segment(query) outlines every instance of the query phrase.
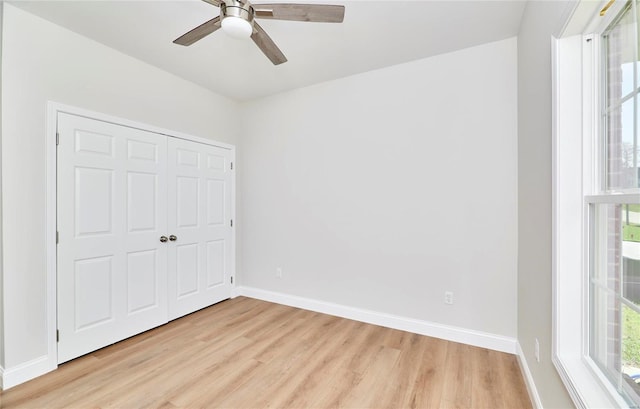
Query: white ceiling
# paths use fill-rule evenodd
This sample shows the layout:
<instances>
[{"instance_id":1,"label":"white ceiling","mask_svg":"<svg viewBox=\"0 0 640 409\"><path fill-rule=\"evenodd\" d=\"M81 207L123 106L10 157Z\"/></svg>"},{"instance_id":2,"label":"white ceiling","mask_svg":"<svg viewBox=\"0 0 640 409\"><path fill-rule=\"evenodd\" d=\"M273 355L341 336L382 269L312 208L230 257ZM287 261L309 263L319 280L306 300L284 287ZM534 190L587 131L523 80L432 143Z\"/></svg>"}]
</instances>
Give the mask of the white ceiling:
<instances>
[{"instance_id":1,"label":"white ceiling","mask_svg":"<svg viewBox=\"0 0 640 409\"><path fill-rule=\"evenodd\" d=\"M219 8L199 0L164 1L156 0L122 1L106 0L62 1L11 1L14 5L92 39L235 100L247 100L321 82L511 37L517 34L525 4L524 0L498 1L370 1L294 0L290 2L342 4L346 7L344 24L263 20L259 22L288 58L288 62L275 67L250 40L234 40L219 31L188 47L172 44L173 39L219 14ZM264 3L289 2L280 0L255 0L255 4Z\"/></svg>"}]
</instances>

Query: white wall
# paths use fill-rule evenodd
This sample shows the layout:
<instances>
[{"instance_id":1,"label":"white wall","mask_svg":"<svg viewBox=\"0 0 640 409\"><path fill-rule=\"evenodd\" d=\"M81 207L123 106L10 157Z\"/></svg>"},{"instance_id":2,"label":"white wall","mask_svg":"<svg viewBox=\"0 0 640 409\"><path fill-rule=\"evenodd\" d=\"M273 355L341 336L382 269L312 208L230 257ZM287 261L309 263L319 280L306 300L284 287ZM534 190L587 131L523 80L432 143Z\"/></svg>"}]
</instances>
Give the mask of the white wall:
<instances>
[{"instance_id":1,"label":"white wall","mask_svg":"<svg viewBox=\"0 0 640 409\"><path fill-rule=\"evenodd\" d=\"M519 230L518 273L518 338L544 407L549 408L567 408L573 405L552 363L552 296L552 235L552 156L551 37L558 34L574 2L528 1L518 37L518 217ZM537 337L540 343L540 363L536 362L534 355L534 341Z\"/></svg>"},{"instance_id":2,"label":"white wall","mask_svg":"<svg viewBox=\"0 0 640 409\"><path fill-rule=\"evenodd\" d=\"M2 132L3 266L4 288L4 367L10 369L46 354L45 263L45 166L46 104L50 100L232 144L236 143L237 133L233 121L224 121L225 116L236 116L238 107L235 103L195 85L6 4L4 10L2 47Z\"/></svg>"},{"instance_id":3,"label":"white wall","mask_svg":"<svg viewBox=\"0 0 640 409\"><path fill-rule=\"evenodd\" d=\"M517 95L516 38L378 70L250 102L243 106L245 118L239 150L239 225L242 251L239 280L242 285L401 316L512 337L516 336L517 282ZM455 304L449 307L442 302L445 290L454 291ZM275 275L277 266L284 270L280 280Z\"/></svg>"}]
</instances>

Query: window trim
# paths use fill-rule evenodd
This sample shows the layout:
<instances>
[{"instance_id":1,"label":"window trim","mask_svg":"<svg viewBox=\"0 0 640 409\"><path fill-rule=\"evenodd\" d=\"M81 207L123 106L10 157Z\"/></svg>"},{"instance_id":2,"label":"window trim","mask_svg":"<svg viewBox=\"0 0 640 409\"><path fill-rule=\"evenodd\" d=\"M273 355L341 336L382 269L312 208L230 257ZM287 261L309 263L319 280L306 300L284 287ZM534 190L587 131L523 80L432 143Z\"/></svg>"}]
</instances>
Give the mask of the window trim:
<instances>
[{"instance_id":1,"label":"window trim","mask_svg":"<svg viewBox=\"0 0 640 409\"><path fill-rule=\"evenodd\" d=\"M552 184L552 291L553 317L552 360L576 407L628 407L628 403L622 398L589 356L588 343L589 326L587 261L589 256L588 237L590 203L618 201L623 202L640 199L640 194L620 192L605 197L594 195L601 170L593 166L600 127L598 104L601 90L593 86L595 78L600 77L600 35L626 5L626 1L615 2L604 18L592 18L602 7L604 3L581 1L566 26L564 36L552 39Z\"/></svg>"}]
</instances>

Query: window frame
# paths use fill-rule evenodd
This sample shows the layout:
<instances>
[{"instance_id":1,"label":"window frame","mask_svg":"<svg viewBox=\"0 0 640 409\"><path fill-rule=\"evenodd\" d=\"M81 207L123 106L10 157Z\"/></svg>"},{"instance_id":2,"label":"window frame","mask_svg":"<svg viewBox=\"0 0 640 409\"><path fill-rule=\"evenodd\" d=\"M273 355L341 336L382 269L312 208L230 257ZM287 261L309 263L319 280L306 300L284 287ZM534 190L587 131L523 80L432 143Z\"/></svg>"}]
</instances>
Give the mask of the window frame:
<instances>
[{"instance_id":1,"label":"window frame","mask_svg":"<svg viewBox=\"0 0 640 409\"><path fill-rule=\"evenodd\" d=\"M597 14L607 2L594 2L582 1L576 8L561 37L552 39L553 139L553 214L552 218L553 240L552 246L553 280L553 323L552 360L576 407L630 407L589 355L590 322L589 318L590 252L590 208L596 203L624 203L640 201L640 192L601 192L597 190L603 181L604 171L600 166L605 162L594 155L603 151L598 147L602 124L600 114L601 98L603 94L601 36L626 5L627 1L614 2L603 18Z\"/></svg>"}]
</instances>

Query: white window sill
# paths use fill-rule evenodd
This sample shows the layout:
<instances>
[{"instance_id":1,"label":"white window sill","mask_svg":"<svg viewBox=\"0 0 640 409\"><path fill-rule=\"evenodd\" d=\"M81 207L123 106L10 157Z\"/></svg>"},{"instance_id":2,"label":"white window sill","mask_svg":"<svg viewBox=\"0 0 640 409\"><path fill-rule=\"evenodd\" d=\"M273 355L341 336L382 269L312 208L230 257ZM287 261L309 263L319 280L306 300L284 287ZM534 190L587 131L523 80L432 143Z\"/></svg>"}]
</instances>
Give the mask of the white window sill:
<instances>
[{"instance_id":1,"label":"white window sill","mask_svg":"<svg viewBox=\"0 0 640 409\"><path fill-rule=\"evenodd\" d=\"M577 407L582 408L624 408L629 407L628 403L613 389L609 382L601 382L594 369L590 363L578 356L565 354L561 356L557 356L553 361L569 393Z\"/></svg>"}]
</instances>

